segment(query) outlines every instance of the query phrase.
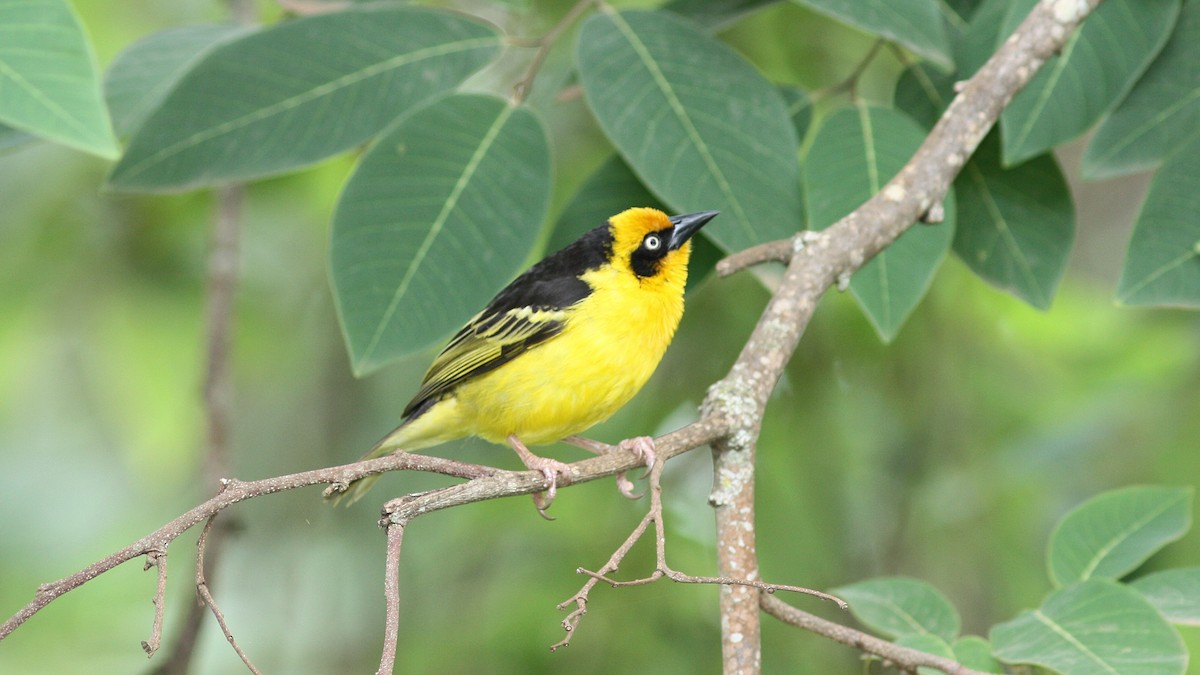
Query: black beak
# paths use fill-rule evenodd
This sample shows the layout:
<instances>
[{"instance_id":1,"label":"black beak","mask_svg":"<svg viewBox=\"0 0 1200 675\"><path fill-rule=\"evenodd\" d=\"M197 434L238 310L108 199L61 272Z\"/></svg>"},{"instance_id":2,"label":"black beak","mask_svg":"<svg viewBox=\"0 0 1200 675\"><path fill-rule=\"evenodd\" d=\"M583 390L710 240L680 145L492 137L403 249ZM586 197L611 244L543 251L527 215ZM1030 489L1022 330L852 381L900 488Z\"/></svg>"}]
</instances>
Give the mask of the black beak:
<instances>
[{"instance_id":1,"label":"black beak","mask_svg":"<svg viewBox=\"0 0 1200 675\"><path fill-rule=\"evenodd\" d=\"M718 215L719 211L705 211L669 217L674 229L668 247L670 251L678 249L685 243L708 222Z\"/></svg>"}]
</instances>

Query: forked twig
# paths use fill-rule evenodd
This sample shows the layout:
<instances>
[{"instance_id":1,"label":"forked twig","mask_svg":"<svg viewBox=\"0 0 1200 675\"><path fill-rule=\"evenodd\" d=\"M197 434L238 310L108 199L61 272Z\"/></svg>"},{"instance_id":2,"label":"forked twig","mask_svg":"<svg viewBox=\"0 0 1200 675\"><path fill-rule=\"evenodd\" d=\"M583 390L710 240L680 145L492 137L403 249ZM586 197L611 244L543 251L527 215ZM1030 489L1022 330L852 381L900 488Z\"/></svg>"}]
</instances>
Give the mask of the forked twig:
<instances>
[{"instance_id":1,"label":"forked twig","mask_svg":"<svg viewBox=\"0 0 1200 675\"><path fill-rule=\"evenodd\" d=\"M562 620L562 625L567 634L561 641L551 646L551 651L568 646L580 621L585 614L590 591L599 582L603 582L615 588L644 585L666 578L681 583L750 586L771 594L780 590L806 594L836 603L842 610L849 607L843 600L830 594L800 586L767 583L758 580L727 577L695 576L678 571L670 567L666 560L666 542L661 483L665 460L661 459L654 463L649 476L650 507L639 523L603 566L594 572L583 568L577 568L577 573L590 577L577 593L556 606L560 610L565 610L573 604L575 608ZM615 571L632 548L648 530L653 522L656 542L656 567L649 576L631 580L616 580L606 575Z\"/></svg>"},{"instance_id":2,"label":"forked twig","mask_svg":"<svg viewBox=\"0 0 1200 675\"><path fill-rule=\"evenodd\" d=\"M197 591L204 604L208 606L214 616L226 639L249 670L256 675L262 675L238 643L228 626L223 613L218 606L208 587L204 571L204 562L207 539L217 515L213 514L207 521L197 541L197 554L196 583Z\"/></svg>"}]
</instances>

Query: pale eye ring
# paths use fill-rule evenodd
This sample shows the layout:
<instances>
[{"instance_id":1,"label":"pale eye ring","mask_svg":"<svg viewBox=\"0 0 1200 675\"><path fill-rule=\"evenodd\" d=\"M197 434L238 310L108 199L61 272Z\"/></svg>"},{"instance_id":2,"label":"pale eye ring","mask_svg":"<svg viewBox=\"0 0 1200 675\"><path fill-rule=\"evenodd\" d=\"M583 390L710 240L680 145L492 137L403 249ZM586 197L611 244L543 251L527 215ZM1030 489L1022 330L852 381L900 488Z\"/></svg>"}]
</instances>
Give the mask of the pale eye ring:
<instances>
[{"instance_id":1,"label":"pale eye ring","mask_svg":"<svg viewBox=\"0 0 1200 675\"><path fill-rule=\"evenodd\" d=\"M649 251L657 251L662 245L662 240L660 236L656 234L650 234L643 240L643 247Z\"/></svg>"}]
</instances>

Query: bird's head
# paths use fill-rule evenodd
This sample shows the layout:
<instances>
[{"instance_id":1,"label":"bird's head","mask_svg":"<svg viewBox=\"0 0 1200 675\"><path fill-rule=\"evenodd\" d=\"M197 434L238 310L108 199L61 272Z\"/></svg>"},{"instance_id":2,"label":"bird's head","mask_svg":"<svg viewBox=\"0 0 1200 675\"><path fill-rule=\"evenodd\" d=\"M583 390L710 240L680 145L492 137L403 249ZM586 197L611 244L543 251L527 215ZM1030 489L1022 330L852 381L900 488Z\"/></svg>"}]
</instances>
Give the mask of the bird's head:
<instances>
[{"instance_id":1,"label":"bird's head","mask_svg":"<svg viewBox=\"0 0 1200 675\"><path fill-rule=\"evenodd\" d=\"M667 273L685 274L690 251L690 239L697 231L718 214L716 210L669 217L661 211L651 208L639 207L626 210L609 219L614 263L627 266L640 279L652 278Z\"/></svg>"}]
</instances>

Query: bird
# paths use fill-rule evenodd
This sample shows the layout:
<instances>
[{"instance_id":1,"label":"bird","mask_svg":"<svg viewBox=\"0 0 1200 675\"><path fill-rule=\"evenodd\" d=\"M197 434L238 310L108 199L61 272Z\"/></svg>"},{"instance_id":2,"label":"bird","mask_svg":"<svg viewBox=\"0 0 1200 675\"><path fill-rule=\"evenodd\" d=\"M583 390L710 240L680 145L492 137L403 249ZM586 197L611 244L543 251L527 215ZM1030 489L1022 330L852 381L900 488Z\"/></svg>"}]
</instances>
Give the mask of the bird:
<instances>
[{"instance_id":1,"label":"bird","mask_svg":"<svg viewBox=\"0 0 1200 675\"><path fill-rule=\"evenodd\" d=\"M554 497L558 474L570 475L568 464L534 454L527 447L565 441L598 453L612 447L577 435L614 414L642 388L660 362L682 318L691 238L719 212L706 211L670 216L655 208L633 207L616 214L516 277L450 339L428 368L414 397L402 411L400 424L368 451L363 460L417 450L473 435L513 449L528 469L541 472L548 484L544 498L533 497L542 516ZM335 501L345 497L352 503L362 497L379 475L372 475L351 482L330 494ZM618 447L635 452L649 467L653 464L653 440L645 436L624 440Z\"/></svg>"}]
</instances>

